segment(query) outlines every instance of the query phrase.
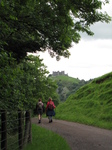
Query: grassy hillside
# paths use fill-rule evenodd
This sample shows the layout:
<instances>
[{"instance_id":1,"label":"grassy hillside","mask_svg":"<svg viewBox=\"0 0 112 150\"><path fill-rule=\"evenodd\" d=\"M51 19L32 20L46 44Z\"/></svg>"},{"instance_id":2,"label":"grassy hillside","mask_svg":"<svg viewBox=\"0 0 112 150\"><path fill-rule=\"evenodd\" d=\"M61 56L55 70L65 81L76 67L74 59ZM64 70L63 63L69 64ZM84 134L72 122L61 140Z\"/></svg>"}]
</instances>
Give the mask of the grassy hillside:
<instances>
[{"instance_id":1,"label":"grassy hillside","mask_svg":"<svg viewBox=\"0 0 112 150\"><path fill-rule=\"evenodd\" d=\"M78 78L75 78L63 75L60 75L56 76L50 76L50 78L51 78L57 82L58 87L57 92L59 96L60 100L61 101L65 101L70 94L73 93L83 85L87 83L87 81L76 79Z\"/></svg>"},{"instance_id":2,"label":"grassy hillside","mask_svg":"<svg viewBox=\"0 0 112 150\"><path fill-rule=\"evenodd\" d=\"M61 81L73 83L79 83L80 80L75 78L63 75L59 75L57 76L52 76L53 79L57 81L61 80Z\"/></svg>"},{"instance_id":3,"label":"grassy hillside","mask_svg":"<svg viewBox=\"0 0 112 150\"><path fill-rule=\"evenodd\" d=\"M66 101L58 106L56 109L56 118L61 119L78 122L91 125L98 126L104 128L112 129L112 72L110 73L95 79L89 83L80 88L75 94L70 95Z\"/></svg>"}]
</instances>

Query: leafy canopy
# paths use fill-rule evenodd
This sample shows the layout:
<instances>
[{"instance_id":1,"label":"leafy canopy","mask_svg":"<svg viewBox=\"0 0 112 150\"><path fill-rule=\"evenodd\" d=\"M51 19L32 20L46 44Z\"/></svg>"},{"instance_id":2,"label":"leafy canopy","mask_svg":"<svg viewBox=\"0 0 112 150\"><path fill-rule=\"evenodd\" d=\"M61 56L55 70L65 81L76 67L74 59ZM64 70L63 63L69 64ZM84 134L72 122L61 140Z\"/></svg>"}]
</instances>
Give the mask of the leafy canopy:
<instances>
[{"instance_id":1,"label":"leafy canopy","mask_svg":"<svg viewBox=\"0 0 112 150\"><path fill-rule=\"evenodd\" d=\"M93 35L93 32L89 29L90 25L95 23L99 21L108 23L110 21L110 17L105 13L103 14L100 10L102 9L102 5L108 3L108 0L51 0L10 0L12 1L6 0L1 0L0 3L0 49L5 49L5 50L13 52L14 56L19 59L24 58L27 54L27 52L46 51L47 49L52 57L56 56L57 60L59 60L59 56L69 57L70 54L68 50L71 46L72 42L78 43L80 39L80 32L85 32L89 35Z\"/></svg>"}]
</instances>

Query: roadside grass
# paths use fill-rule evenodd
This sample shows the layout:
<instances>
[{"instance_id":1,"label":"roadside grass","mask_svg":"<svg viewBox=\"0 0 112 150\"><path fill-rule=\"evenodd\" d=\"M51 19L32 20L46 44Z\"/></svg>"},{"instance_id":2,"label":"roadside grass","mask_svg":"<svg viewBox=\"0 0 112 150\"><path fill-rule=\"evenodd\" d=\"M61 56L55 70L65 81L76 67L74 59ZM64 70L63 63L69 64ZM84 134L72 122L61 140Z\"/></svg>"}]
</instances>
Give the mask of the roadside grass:
<instances>
[{"instance_id":1,"label":"roadside grass","mask_svg":"<svg viewBox=\"0 0 112 150\"><path fill-rule=\"evenodd\" d=\"M28 144L23 150L38 150L36 149L41 150L53 150L51 149L56 150L70 150L70 148L65 139L60 136L57 134L51 131L38 126L34 124L32 124L32 143Z\"/></svg>"},{"instance_id":2,"label":"roadside grass","mask_svg":"<svg viewBox=\"0 0 112 150\"><path fill-rule=\"evenodd\" d=\"M60 104L56 109L56 114L55 118L65 120L82 123L85 124L99 127L101 128L112 129L112 72L101 77L95 79L91 82L86 85L85 85L79 89L76 93L69 96L67 100L63 103Z\"/></svg>"}]
</instances>

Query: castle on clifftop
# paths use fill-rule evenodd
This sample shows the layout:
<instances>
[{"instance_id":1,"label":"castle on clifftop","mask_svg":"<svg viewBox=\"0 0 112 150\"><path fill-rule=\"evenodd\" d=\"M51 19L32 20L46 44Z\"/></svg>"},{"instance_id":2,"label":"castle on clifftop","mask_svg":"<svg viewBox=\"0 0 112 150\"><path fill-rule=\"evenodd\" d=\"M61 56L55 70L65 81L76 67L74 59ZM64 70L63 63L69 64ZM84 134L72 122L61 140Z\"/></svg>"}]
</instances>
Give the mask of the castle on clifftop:
<instances>
[{"instance_id":1,"label":"castle on clifftop","mask_svg":"<svg viewBox=\"0 0 112 150\"><path fill-rule=\"evenodd\" d=\"M68 76L68 74L65 74L65 71L60 71L62 72L58 71L53 71L52 75L54 76L63 75Z\"/></svg>"}]
</instances>

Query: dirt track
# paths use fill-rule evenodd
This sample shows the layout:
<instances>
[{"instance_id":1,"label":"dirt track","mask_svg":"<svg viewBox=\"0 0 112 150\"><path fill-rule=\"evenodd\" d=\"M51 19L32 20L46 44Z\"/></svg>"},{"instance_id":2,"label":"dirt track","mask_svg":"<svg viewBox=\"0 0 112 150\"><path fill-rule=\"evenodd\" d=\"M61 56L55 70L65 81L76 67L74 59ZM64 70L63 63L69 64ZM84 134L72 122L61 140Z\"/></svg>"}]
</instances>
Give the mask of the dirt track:
<instances>
[{"instance_id":1,"label":"dirt track","mask_svg":"<svg viewBox=\"0 0 112 150\"><path fill-rule=\"evenodd\" d=\"M66 139L71 148L71 150L112 150L112 131L108 130L102 129L95 127L84 125L77 123L70 122L59 120L53 120L53 123L48 123L48 119L47 118L43 118L41 124L38 124L37 118L33 118L32 121L32 123L36 124L43 127L53 131L57 133Z\"/></svg>"}]
</instances>

